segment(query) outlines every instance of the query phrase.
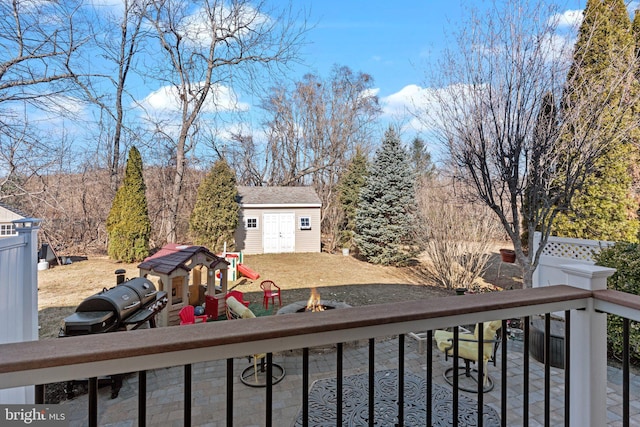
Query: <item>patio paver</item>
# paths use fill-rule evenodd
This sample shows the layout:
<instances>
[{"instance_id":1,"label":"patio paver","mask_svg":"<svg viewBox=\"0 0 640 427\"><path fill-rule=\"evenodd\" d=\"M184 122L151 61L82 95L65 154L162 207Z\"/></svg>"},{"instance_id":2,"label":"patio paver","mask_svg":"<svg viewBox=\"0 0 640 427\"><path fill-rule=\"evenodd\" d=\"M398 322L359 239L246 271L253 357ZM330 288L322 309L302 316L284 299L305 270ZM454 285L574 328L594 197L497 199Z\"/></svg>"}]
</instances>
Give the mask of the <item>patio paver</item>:
<instances>
[{"instance_id":1,"label":"patio paver","mask_svg":"<svg viewBox=\"0 0 640 427\"><path fill-rule=\"evenodd\" d=\"M192 425L217 427L226 426L226 360L195 364L192 368ZM179 366L150 371L147 376L147 424L151 426L182 425L182 413L184 406L183 383L183 368ZM286 370L285 379L273 387L273 425L292 426L301 408L302 362L301 351L287 351L275 354L273 360ZM99 425L122 426L137 425L137 375L130 375L125 378L119 397L110 400L110 390L106 388L99 389ZM251 362L240 358L234 360L234 425L244 427L264 425L265 404L266 396L265 389L248 387L240 382L239 373ZM508 340L508 425L522 425L522 342ZM544 421L543 365L530 357L529 426L542 426ZM317 380L336 377L336 352L330 348L310 349L310 385ZM366 341L344 344L343 371L344 376L368 373L368 347ZM608 367L608 422L610 426L621 426L622 402L621 373L619 369ZM564 416L564 370L551 368L551 420L562 420ZM376 340L375 366L377 371L397 369L397 340L393 339ZM405 372L424 377L426 373L426 355L418 353L418 342L406 338L405 343ZM87 395L63 403L67 408L72 426L83 426L87 424ZM500 413L501 384L500 379L501 360L499 351L497 367L489 363L489 374L495 378L495 388L484 395L484 403ZM433 383L451 389L441 374L452 363L451 359L445 361L444 355L434 348L433 355ZM640 377L633 375L631 379L631 425L640 425ZM460 392L460 394L475 400L476 394Z\"/></svg>"}]
</instances>

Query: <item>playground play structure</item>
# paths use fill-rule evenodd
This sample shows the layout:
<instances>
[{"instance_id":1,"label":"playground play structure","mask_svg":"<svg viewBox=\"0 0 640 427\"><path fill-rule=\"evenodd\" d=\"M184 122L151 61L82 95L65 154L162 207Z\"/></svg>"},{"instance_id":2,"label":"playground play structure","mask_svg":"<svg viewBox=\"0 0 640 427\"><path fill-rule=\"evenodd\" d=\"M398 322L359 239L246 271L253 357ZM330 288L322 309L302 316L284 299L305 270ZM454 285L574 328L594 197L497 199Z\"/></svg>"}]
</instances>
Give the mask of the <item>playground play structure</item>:
<instances>
[{"instance_id":1,"label":"playground play structure","mask_svg":"<svg viewBox=\"0 0 640 427\"><path fill-rule=\"evenodd\" d=\"M157 252L144 260L138 267L140 277L144 277L155 282L158 290L168 292L168 308L160 315L159 326L175 325L181 323L180 312L187 306L191 306L200 311L204 305L204 314L210 319L216 319L226 311L226 297L228 293L228 281L236 281L240 279L241 275L255 281L260 275L242 263L244 255L240 252L224 252L220 254L214 254L202 246L171 244L167 244Z\"/></svg>"},{"instance_id":2,"label":"playground play structure","mask_svg":"<svg viewBox=\"0 0 640 427\"><path fill-rule=\"evenodd\" d=\"M224 258L229 264L228 273L228 280L234 281L239 280L240 275L248 278L252 280L256 280L261 276L257 272L253 270L244 264L243 263L243 256L242 252L224 252L220 256Z\"/></svg>"}]
</instances>

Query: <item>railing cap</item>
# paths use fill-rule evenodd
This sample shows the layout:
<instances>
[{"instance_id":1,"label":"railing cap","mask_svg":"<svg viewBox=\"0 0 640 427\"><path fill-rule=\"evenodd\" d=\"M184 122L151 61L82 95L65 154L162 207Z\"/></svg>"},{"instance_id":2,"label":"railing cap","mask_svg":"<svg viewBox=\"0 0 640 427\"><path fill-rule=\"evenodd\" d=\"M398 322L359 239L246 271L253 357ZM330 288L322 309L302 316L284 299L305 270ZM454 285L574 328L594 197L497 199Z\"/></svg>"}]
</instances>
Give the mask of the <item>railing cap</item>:
<instances>
[{"instance_id":1,"label":"railing cap","mask_svg":"<svg viewBox=\"0 0 640 427\"><path fill-rule=\"evenodd\" d=\"M612 268L594 265L586 264L561 264L560 267L562 271L568 274L581 277L592 279L597 279L608 278L616 272L616 269Z\"/></svg>"}]
</instances>

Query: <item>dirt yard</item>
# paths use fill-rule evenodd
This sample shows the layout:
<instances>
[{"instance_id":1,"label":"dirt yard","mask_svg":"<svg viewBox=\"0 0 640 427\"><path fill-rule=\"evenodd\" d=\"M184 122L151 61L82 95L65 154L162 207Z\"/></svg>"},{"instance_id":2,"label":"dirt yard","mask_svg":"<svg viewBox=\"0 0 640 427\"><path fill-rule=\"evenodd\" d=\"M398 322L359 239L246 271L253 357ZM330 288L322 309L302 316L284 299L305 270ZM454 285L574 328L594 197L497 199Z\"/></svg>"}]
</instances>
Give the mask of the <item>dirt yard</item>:
<instances>
[{"instance_id":1,"label":"dirt yard","mask_svg":"<svg viewBox=\"0 0 640 427\"><path fill-rule=\"evenodd\" d=\"M309 254L250 255L244 257L244 264L261 274L256 282L242 278L236 282L231 282L229 287L245 292L245 299L260 304L263 296L259 288L260 280L271 279L282 288L283 305L308 299L310 288L315 287L320 292L322 299L342 301L355 306L428 298L452 295L454 291L436 287L426 282L420 265L402 268L376 266L348 257L323 253ZM72 264L52 267L48 270L38 272L40 339L56 338L64 318L72 313L82 300L102 290L115 286L115 270L122 268L126 270L129 278L138 276L137 264L117 263L107 258L74 257ZM521 287L521 274L518 265L501 262L497 246L491 256L489 267L483 277L483 282L507 289Z\"/></svg>"}]
</instances>

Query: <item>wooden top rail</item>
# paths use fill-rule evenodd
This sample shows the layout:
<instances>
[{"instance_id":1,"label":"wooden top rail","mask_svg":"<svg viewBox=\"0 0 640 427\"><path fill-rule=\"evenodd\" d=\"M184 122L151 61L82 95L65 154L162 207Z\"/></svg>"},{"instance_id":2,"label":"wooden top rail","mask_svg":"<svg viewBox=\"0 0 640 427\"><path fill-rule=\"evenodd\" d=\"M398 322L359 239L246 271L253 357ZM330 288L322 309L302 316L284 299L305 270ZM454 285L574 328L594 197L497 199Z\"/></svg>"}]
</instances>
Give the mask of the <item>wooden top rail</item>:
<instances>
[{"instance_id":1,"label":"wooden top rail","mask_svg":"<svg viewBox=\"0 0 640 427\"><path fill-rule=\"evenodd\" d=\"M603 312L618 315L637 322L640 321L640 296L614 290L599 290L593 292L594 304L595 309Z\"/></svg>"},{"instance_id":2,"label":"wooden top rail","mask_svg":"<svg viewBox=\"0 0 640 427\"><path fill-rule=\"evenodd\" d=\"M525 308L531 306L592 298L592 292L563 285L541 288L438 298L405 302L363 306L340 310L339 314L334 310L316 313L304 313L296 314L293 322L291 315L272 316L232 321L223 321L192 325L109 333L0 345L0 374L113 360L142 357L167 353L276 339L334 331L346 331L356 328L379 327L407 322L508 309ZM173 364L182 364L179 359ZM210 360L217 358L213 354Z\"/></svg>"},{"instance_id":3,"label":"wooden top rail","mask_svg":"<svg viewBox=\"0 0 640 427\"><path fill-rule=\"evenodd\" d=\"M594 299L608 302L628 308L636 310L640 310L640 296L627 293L615 290L599 290L593 292L593 297Z\"/></svg>"}]
</instances>

